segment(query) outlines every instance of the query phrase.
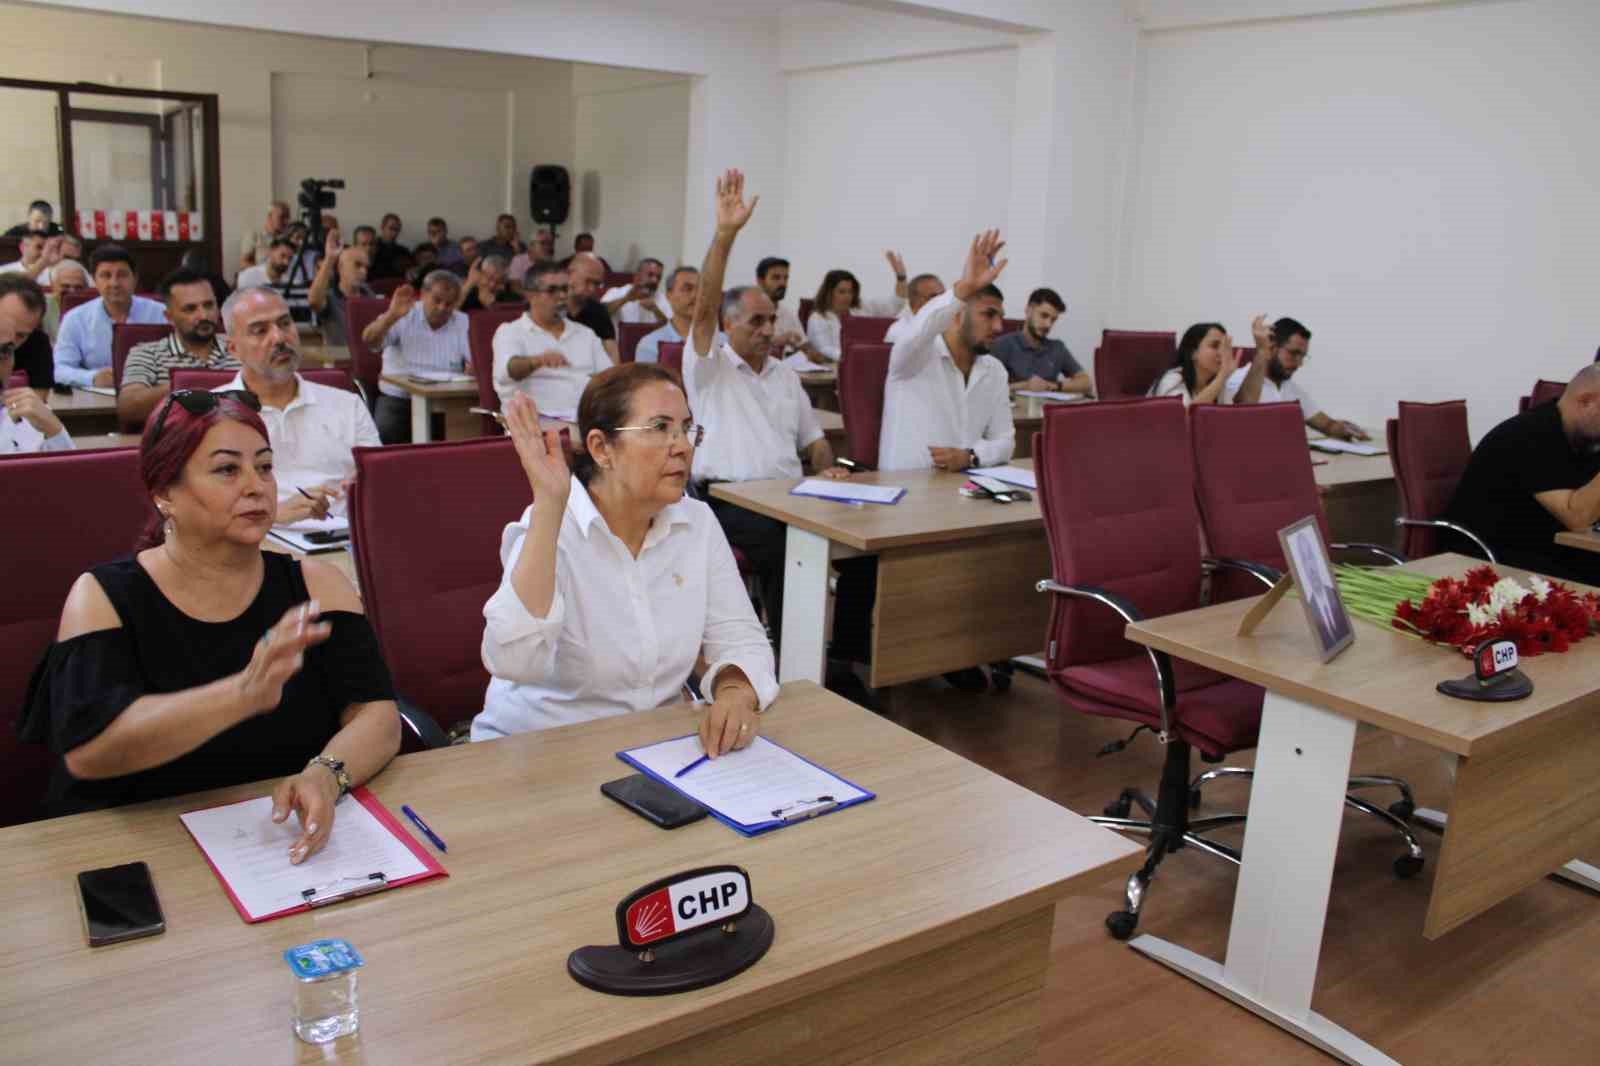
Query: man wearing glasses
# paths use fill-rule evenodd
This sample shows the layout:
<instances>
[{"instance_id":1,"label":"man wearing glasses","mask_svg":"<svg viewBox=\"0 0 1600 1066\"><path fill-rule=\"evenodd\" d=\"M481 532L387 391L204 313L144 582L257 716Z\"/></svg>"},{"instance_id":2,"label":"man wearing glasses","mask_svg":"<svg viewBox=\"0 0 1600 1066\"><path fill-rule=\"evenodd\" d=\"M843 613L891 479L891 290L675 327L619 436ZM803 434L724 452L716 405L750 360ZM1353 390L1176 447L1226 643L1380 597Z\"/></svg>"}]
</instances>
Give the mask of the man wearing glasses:
<instances>
[{"instance_id":1,"label":"man wearing glasses","mask_svg":"<svg viewBox=\"0 0 1600 1066\"><path fill-rule=\"evenodd\" d=\"M499 327L493 339L493 381L503 408L517 391L527 392L545 416L574 421L579 400L591 377L614 362L593 330L582 323L568 319L565 313L570 290L569 275L560 264L546 260L529 267L524 284L530 310L524 315Z\"/></svg>"},{"instance_id":2,"label":"man wearing glasses","mask_svg":"<svg viewBox=\"0 0 1600 1066\"><path fill-rule=\"evenodd\" d=\"M737 234L748 221L756 203L743 201L743 174L731 170L717 183L716 231L701 272L701 281L684 355L684 378L691 411L706 428L705 444L694 453L693 477L729 539L755 570L774 643L781 638L786 524L714 498L703 489L710 482L802 477L801 453L820 476L845 479L849 473L837 464L798 375L776 356L773 341L777 309L761 286L741 287L722 293L726 265ZM719 316L726 336L716 340Z\"/></svg>"},{"instance_id":3,"label":"man wearing glasses","mask_svg":"<svg viewBox=\"0 0 1600 1066\"><path fill-rule=\"evenodd\" d=\"M5 388L5 381L13 372L17 337L17 328L10 314L0 309L0 399L4 405L4 414L0 416L0 454L71 450L75 446L59 419L33 389L27 387Z\"/></svg>"},{"instance_id":4,"label":"man wearing glasses","mask_svg":"<svg viewBox=\"0 0 1600 1066\"><path fill-rule=\"evenodd\" d=\"M1282 317L1272 325L1276 349L1267 366L1258 403L1297 402L1301 407L1305 423L1313 429L1333 438L1349 441L1367 441L1368 434L1356 423L1335 419L1324 413L1307 392L1291 379L1309 360L1310 330L1294 318ZM1223 403L1234 403L1250 370L1249 365L1234 370L1224 385Z\"/></svg>"}]
</instances>

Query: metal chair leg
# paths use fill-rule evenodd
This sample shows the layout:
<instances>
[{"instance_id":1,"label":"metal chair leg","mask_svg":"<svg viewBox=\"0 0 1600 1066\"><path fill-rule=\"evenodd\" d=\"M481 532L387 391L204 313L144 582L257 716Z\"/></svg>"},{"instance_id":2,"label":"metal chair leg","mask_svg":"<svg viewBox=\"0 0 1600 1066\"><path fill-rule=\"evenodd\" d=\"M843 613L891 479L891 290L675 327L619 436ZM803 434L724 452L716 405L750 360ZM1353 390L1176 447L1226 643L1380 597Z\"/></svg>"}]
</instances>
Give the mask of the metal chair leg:
<instances>
[{"instance_id":1,"label":"metal chair leg","mask_svg":"<svg viewBox=\"0 0 1600 1066\"><path fill-rule=\"evenodd\" d=\"M1414 795L1408 783L1402 779L1384 775L1360 775L1349 779L1347 787L1351 790L1378 787L1392 787L1400 791L1401 799L1388 808L1391 813L1403 820L1409 820L1417 810Z\"/></svg>"},{"instance_id":2,"label":"metal chair leg","mask_svg":"<svg viewBox=\"0 0 1600 1066\"><path fill-rule=\"evenodd\" d=\"M1352 796L1347 795L1344 802L1347 806L1387 822L1399 832L1405 840L1407 848L1407 854L1396 859L1393 865L1395 875L1400 878L1411 878L1421 871L1424 863L1424 858L1420 844L1408 825L1398 817L1390 812Z\"/></svg>"}]
</instances>

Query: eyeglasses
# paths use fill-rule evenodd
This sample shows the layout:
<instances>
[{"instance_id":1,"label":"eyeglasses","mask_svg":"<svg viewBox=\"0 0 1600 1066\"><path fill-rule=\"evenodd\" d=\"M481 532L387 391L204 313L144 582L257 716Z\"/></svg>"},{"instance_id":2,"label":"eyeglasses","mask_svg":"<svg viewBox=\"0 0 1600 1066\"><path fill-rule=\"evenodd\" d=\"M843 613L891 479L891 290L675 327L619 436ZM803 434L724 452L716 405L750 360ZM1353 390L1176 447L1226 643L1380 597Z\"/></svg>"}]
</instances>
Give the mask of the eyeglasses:
<instances>
[{"instance_id":1,"label":"eyeglasses","mask_svg":"<svg viewBox=\"0 0 1600 1066\"><path fill-rule=\"evenodd\" d=\"M551 286L535 287L532 291L539 293L544 293L559 296L566 296L570 291L570 286L562 285L564 286Z\"/></svg>"},{"instance_id":2,"label":"eyeglasses","mask_svg":"<svg viewBox=\"0 0 1600 1066\"><path fill-rule=\"evenodd\" d=\"M175 402L192 415L203 415L215 409L223 398L231 398L258 412L263 408L260 399L254 392L241 389L216 392L201 390L184 389L172 392L160 411L150 437L152 443L159 438L169 411Z\"/></svg>"},{"instance_id":3,"label":"eyeglasses","mask_svg":"<svg viewBox=\"0 0 1600 1066\"><path fill-rule=\"evenodd\" d=\"M613 432L642 432L645 443L656 446L665 446L681 441L687 441L692 449L702 445L705 433L705 426L689 421L679 424L665 418L658 418L645 425L617 427Z\"/></svg>"}]
</instances>

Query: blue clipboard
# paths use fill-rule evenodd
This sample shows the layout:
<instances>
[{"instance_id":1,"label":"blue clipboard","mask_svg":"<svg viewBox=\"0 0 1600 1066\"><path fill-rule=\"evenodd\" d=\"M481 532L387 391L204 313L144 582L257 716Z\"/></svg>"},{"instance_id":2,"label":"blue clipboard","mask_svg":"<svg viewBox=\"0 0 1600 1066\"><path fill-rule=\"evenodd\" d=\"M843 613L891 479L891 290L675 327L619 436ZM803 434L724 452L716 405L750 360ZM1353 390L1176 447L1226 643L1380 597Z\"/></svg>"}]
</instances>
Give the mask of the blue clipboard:
<instances>
[{"instance_id":1,"label":"blue clipboard","mask_svg":"<svg viewBox=\"0 0 1600 1066\"><path fill-rule=\"evenodd\" d=\"M711 816L747 838L846 809L877 798L876 794L850 781L768 738L762 738L767 742L834 779L862 794L844 801L831 803L823 809L807 810L801 809L792 814L750 824L743 823L683 791L674 781L646 767L632 756L632 749L617 752L616 756L634 769L706 807ZM666 739L679 740L697 735L687 734L682 737Z\"/></svg>"}]
</instances>

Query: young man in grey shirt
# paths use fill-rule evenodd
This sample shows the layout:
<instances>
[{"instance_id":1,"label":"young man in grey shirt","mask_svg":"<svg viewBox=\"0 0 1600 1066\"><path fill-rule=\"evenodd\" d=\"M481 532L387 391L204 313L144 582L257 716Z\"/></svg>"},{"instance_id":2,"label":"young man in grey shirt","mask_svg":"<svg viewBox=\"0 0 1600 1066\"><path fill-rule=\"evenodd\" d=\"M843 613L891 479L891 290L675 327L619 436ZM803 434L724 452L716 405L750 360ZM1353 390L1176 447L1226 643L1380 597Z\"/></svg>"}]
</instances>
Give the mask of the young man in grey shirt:
<instances>
[{"instance_id":1,"label":"young man in grey shirt","mask_svg":"<svg viewBox=\"0 0 1600 1066\"><path fill-rule=\"evenodd\" d=\"M1032 292L1028 300L1025 323L1022 330L999 337L991 346L991 352L1007 369L1011 391L1052 391L1085 396L1092 395L1092 383L1089 376L1061 341L1048 337L1053 325L1066 310L1064 301L1053 289L1039 288Z\"/></svg>"}]
</instances>

